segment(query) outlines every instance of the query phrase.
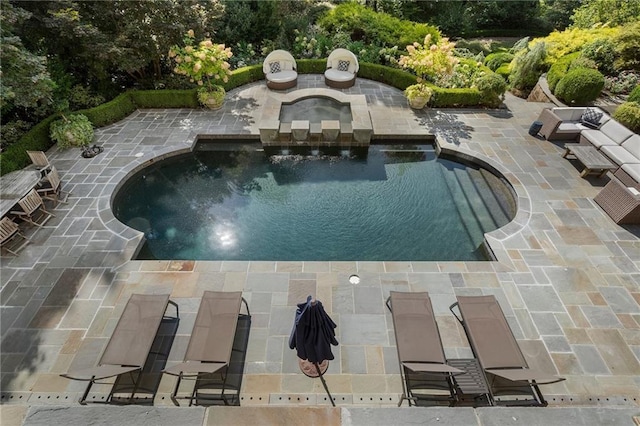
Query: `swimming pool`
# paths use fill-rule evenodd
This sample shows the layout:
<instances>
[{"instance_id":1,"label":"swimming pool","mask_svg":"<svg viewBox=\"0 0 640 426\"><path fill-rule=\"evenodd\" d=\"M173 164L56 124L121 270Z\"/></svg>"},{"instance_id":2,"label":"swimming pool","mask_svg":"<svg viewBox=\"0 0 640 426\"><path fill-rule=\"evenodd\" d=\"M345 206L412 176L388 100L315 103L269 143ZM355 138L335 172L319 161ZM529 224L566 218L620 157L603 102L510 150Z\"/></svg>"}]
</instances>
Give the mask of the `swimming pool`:
<instances>
[{"instance_id":1,"label":"swimming pool","mask_svg":"<svg viewBox=\"0 0 640 426\"><path fill-rule=\"evenodd\" d=\"M482 247L484 234L508 223L516 212L510 189L504 180L480 168L437 157L431 145L371 147L365 158L338 156L267 156L255 145L242 145L230 150L200 151L156 162L133 175L115 195L112 207L117 218L127 225L145 233L146 241L138 255L138 259L316 261L345 260L384 261L487 260Z\"/></svg>"}]
</instances>

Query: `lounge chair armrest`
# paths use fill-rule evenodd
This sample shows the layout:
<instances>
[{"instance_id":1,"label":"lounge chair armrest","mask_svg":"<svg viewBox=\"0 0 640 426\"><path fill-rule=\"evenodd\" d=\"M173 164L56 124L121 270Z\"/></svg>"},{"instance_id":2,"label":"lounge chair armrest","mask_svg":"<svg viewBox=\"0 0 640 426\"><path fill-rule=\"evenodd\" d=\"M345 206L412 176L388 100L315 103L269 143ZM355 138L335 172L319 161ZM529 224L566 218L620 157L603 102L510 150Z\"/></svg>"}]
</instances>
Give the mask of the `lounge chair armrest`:
<instances>
[{"instance_id":1,"label":"lounge chair armrest","mask_svg":"<svg viewBox=\"0 0 640 426\"><path fill-rule=\"evenodd\" d=\"M83 381L92 381L116 376L141 369L137 366L125 366L107 365L97 366L97 367L80 370L64 374L61 374L61 376L69 379Z\"/></svg>"},{"instance_id":2,"label":"lounge chair armrest","mask_svg":"<svg viewBox=\"0 0 640 426\"><path fill-rule=\"evenodd\" d=\"M534 381L538 384L547 384L556 383L565 380L565 378L561 378L541 371L527 368L509 368L505 369L487 369L486 372L502 377L508 380L516 382L519 381Z\"/></svg>"},{"instance_id":3,"label":"lounge chair armrest","mask_svg":"<svg viewBox=\"0 0 640 426\"><path fill-rule=\"evenodd\" d=\"M209 362L187 361L163 370L163 372L171 375L180 376L196 376L202 373L214 373L227 366L227 363L221 362Z\"/></svg>"},{"instance_id":4,"label":"lounge chair armrest","mask_svg":"<svg viewBox=\"0 0 640 426\"><path fill-rule=\"evenodd\" d=\"M418 362L403 362L402 364L411 371L425 373L447 373L460 374L465 373L465 371L445 364L434 363Z\"/></svg>"},{"instance_id":5,"label":"lounge chair armrest","mask_svg":"<svg viewBox=\"0 0 640 426\"><path fill-rule=\"evenodd\" d=\"M454 308L458 307L458 303L457 301L450 305L449 309L459 322L461 324L463 324L463 320L462 319L459 315L454 312ZM459 311L459 308L458 309Z\"/></svg>"}]
</instances>

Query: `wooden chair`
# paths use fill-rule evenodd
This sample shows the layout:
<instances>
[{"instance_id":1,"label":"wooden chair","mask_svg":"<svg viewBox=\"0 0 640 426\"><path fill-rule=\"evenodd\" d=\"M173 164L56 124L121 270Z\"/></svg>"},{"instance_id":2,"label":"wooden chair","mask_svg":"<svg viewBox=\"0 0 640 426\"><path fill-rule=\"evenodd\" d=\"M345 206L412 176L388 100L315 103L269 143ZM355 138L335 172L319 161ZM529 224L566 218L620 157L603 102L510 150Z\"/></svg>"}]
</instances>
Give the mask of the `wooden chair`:
<instances>
[{"instance_id":1,"label":"wooden chair","mask_svg":"<svg viewBox=\"0 0 640 426\"><path fill-rule=\"evenodd\" d=\"M31 162L35 165L36 169L41 171L43 178L50 171L51 167L50 163L46 155L43 151L27 151L27 153L30 158Z\"/></svg>"},{"instance_id":2,"label":"wooden chair","mask_svg":"<svg viewBox=\"0 0 640 426\"><path fill-rule=\"evenodd\" d=\"M35 189L32 189L28 194L18 201L18 205L21 207L22 211L11 211L11 213L24 220L36 226L41 227L48 221L50 217L55 216L44 208L44 204L42 199Z\"/></svg>"},{"instance_id":3,"label":"wooden chair","mask_svg":"<svg viewBox=\"0 0 640 426\"><path fill-rule=\"evenodd\" d=\"M54 202L54 207L57 206L58 202L67 203L67 199L70 193L61 190L61 181L58 173L56 167L51 167L50 171L43 180L44 186L36 190L41 196L44 199L50 200Z\"/></svg>"},{"instance_id":4,"label":"wooden chair","mask_svg":"<svg viewBox=\"0 0 640 426\"><path fill-rule=\"evenodd\" d=\"M31 241L22 234L18 225L8 217L4 217L0 222L0 246L13 255L17 255L19 250L20 250Z\"/></svg>"}]
</instances>

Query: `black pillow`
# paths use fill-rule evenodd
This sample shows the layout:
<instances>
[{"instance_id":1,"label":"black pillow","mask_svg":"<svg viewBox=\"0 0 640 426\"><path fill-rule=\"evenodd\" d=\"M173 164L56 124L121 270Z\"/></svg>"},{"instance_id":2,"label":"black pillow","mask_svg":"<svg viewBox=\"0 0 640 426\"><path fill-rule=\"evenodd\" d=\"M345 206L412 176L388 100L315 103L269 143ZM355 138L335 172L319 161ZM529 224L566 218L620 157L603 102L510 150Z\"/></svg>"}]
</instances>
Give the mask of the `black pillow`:
<instances>
[{"instance_id":1,"label":"black pillow","mask_svg":"<svg viewBox=\"0 0 640 426\"><path fill-rule=\"evenodd\" d=\"M587 108L585 112L582 115L580 120L582 124L586 125L586 126L591 128L598 129L600 125L600 121L603 116L603 113L593 109Z\"/></svg>"},{"instance_id":2,"label":"black pillow","mask_svg":"<svg viewBox=\"0 0 640 426\"><path fill-rule=\"evenodd\" d=\"M270 73L277 73L281 71L280 63L278 62L270 62L269 65L270 69Z\"/></svg>"}]
</instances>

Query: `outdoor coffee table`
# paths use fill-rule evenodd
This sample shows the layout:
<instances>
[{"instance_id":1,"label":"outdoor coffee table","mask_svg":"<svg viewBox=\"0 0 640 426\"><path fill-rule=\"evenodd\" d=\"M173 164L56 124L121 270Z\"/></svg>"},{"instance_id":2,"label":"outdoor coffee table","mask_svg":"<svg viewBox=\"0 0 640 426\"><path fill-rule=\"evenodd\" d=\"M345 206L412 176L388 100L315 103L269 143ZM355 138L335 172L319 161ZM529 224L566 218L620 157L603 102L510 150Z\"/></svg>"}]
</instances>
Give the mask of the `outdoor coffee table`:
<instances>
[{"instance_id":1,"label":"outdoor coffee table","mask_svg":"<svg viewBox=\"0 0 640 426\"><path fill-rule=\"evenodd\" d=\"M584 177L591 173L598 173L598 177L602 177L607 171L617 169L618 167L610 161L594 147L590 145L574 144L565 144L565 151L562 158L567 158L568 155L572 155L585 166L580 176Z\"/></svg>"}]
</instances>

